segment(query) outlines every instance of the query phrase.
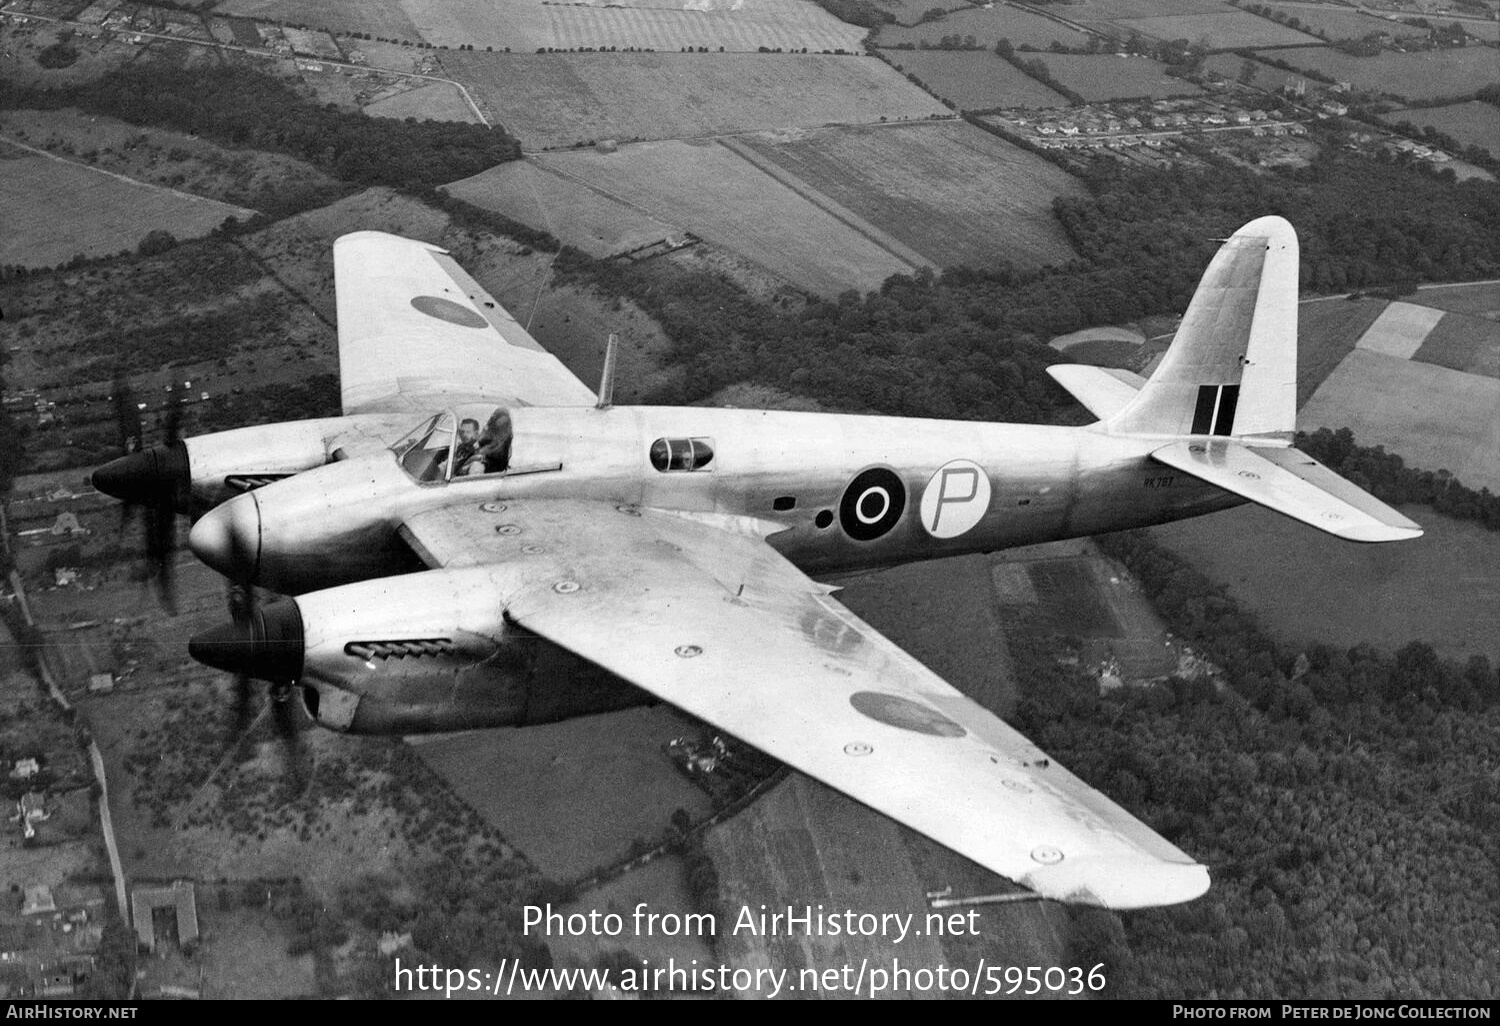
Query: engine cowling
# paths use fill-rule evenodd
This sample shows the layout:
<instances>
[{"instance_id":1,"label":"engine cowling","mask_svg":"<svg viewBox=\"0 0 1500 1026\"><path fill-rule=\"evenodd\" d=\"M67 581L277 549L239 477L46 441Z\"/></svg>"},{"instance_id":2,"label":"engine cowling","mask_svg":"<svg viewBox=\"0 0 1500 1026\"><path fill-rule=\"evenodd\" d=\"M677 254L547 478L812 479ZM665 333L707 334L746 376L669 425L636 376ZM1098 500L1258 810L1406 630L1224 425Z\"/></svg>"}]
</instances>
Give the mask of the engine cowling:
<instances>
[{"instance_id":1,"label":"engine cowling","mask_svg":"<svg viewBox=\"0 0 1500 1026\"><path fill-rule=\"evenodd\" d=\"M346 585L272 603L259 609L248 621L216 628L192 638L189 651L201 662L231 672L301 685L308 712L323 726L350 733L409 734L545 723L653 701L648 695L610 673L514 623L504 613L506 595L491 575L478 569L431 571Z\"/></svg>"},{"instance_id":2,"label":"engine cowling","mask_svg":"<svg viewBox=\"0 0 1500 1026\"><path fill-rule=\"evenodd\" d=\"M97 469L91 477L96 490L130 503L173 508L183 514L198 513L270 481L305 471L331 461L341 449L351 454L382 448L408 428L410 416L385 414L313 419L255 426L194 436L167 444L153 446L119 458Z\"/></svg>"}]
</instances>

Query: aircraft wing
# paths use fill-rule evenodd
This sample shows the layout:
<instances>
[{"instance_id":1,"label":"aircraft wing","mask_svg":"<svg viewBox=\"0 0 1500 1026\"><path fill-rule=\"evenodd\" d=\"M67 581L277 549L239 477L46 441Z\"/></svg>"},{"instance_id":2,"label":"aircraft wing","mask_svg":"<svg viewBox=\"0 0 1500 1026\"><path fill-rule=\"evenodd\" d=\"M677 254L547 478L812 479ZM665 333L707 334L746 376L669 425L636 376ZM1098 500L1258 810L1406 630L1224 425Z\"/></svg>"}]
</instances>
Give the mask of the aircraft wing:
<instances>
[{"instance_id":1,"label":"aircraft wing","mask_svg":"<svg viewBox=\"0 0 1500 1026\"><path fill-rule=\"evenodd\" d=\"M342 404L344 414L409 410L419 414L461 402L488 401L500 405L592 405L596 396L539 343L440 247L379 232L363 231L339 237L334 246Z\"/></svg>"},{"instance_id":2,"label":"aircraft wing","mask_svg":"<svg viewBox=\"0 0 1500 1026\"><path fill-rule=\"evenodd\" d=\"M1202 894L1210 884L1206 870L848 611L767 544L763 532L777 528L749 518L643 510L585 501L519 501L506 504L506 533L468 504L416 514L400 530L430 567L484 566L502 585L508 618L1038 893L1056 900L1122 909L1182 902Z\"/></svg>"}]
</instances>

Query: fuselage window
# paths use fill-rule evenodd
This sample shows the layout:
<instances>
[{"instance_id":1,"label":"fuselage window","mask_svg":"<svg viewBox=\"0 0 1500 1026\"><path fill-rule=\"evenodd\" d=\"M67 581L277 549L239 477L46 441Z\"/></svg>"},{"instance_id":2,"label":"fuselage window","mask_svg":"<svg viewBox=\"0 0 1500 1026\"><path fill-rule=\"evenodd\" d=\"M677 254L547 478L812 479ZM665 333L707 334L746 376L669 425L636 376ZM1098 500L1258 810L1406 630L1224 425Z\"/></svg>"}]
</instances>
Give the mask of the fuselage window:
<instances>
[{"instance_id":1,"label":"fuselage window","mask_svg":"<svg viewBox=\"0 0 1500 1026\"><path fill-rule=\"evenodd\" d=\"M709 470L714 454L711 438L660 438L653 442L649 451L652 467L661 472L698 471Z\"/></svg>"}]
</instances>

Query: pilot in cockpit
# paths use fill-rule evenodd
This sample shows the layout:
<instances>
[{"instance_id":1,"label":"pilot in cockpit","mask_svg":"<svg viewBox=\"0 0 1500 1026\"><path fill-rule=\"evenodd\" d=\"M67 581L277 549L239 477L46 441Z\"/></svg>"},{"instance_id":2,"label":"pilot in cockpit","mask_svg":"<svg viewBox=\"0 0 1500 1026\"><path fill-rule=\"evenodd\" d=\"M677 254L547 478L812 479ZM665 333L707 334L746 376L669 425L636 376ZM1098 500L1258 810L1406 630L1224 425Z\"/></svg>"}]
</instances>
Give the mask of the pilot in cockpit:
<instances>
[{"instance_id":1,"label":"pilot in cockpit","mask_svg":"<svg viewBox=\"0 0 1500 1026\"><path fill-rule=\"evenodd\" d=\"M454 467L459 468L457 473L466 473L462 468L474 455L478 447L480 428L478 420L471 417L466 417L459 423L458 439L454 454Z\"/></svg>"},{"instance_id":2,"label":"pilot in cockpit","mask_svg":"<svg viewBox=\"0 0 1500 1026\"><path fill-rule=\"evenodd\" d=\"M468 475L498 473L504 471L509 465L513 433L512 423L507 409L499 408L489 419L479 437L477 447L472 456L462 465L461 474Z\"/></svg>"}]
</instances>

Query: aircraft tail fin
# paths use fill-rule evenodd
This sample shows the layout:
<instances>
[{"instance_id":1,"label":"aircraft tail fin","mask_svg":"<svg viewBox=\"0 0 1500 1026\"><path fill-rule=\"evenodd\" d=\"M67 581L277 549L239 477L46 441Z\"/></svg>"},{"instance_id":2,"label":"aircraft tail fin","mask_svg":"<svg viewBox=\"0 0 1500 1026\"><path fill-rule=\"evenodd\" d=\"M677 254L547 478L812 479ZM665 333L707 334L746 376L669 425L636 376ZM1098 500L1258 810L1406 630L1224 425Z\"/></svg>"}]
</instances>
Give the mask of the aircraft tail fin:
<instances>
[{"instance_id":1,"label":"aircraft tail fin","mask_svg":"<svg viewBox=\"0 0 1500 1026\"><path fill-rule=\"evenodd\" d=\"M1131 401L1104 422L1110 434L1180 436L1217 436L1286 444L1295 432L1298 275L1298 242L1292 226L1282 217L1266 216L1246 224L1223 243L1204 274L1163 361Z\"/></svg>"},{"instance_id":2,"label":"aircraft tail fin","mask_svg":"<svg viewBox=\"0 0 1500 1026\"><path fill-rule=\"evenodd\" d=\"M1205 272L1172 343L1154 373L1144 382L1119 372L1106 376L1079 368L1053 368L1054 376L1096 413L1109 434L1162 439L1150 456L1156 461L1341 538L1367 543L1419 537L1422 527L1290 446L1295 432L1297 351L1298 241L1289 222L1270 215L1246 224L1225 241Z\"/></svg>"}]
</instances>

